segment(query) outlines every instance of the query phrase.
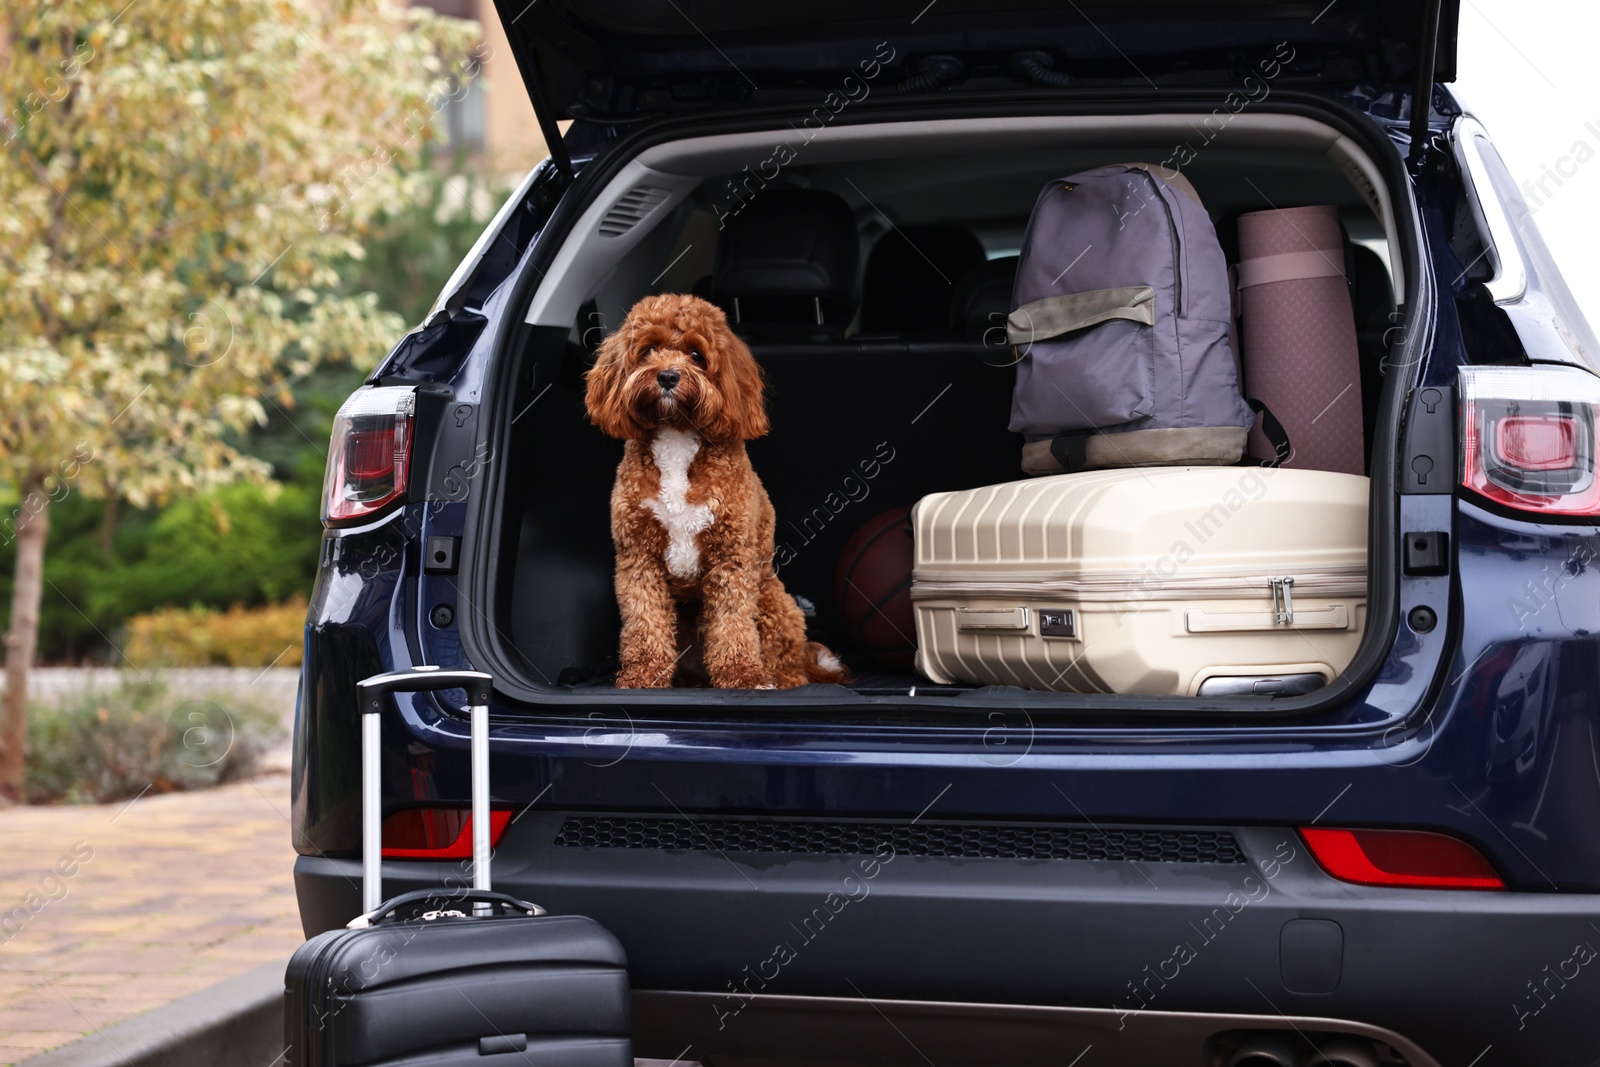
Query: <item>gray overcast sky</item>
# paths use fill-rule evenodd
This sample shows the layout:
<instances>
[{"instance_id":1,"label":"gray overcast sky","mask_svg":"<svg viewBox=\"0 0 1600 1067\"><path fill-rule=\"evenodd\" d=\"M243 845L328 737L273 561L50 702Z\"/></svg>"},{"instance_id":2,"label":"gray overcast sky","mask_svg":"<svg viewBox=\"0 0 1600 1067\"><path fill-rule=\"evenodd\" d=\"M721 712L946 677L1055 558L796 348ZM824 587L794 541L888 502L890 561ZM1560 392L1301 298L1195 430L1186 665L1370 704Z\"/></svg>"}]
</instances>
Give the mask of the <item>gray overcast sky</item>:
<instances>
[{"instance_id":1,"label":"gray overcast sky","mask_svg":"<svg viewBox=\"0 0 1600 1067\"><path fill-rule=\"evenodd\" d=\"M1482 121L1518 183L1544 181L1544 191L1525 192L1538 225L1591 326L1600 326L1600 54L1600 3L1564 0L1462 0L1458 76L1454 89L1461 102Z\"/></svg>"}]
</instances>

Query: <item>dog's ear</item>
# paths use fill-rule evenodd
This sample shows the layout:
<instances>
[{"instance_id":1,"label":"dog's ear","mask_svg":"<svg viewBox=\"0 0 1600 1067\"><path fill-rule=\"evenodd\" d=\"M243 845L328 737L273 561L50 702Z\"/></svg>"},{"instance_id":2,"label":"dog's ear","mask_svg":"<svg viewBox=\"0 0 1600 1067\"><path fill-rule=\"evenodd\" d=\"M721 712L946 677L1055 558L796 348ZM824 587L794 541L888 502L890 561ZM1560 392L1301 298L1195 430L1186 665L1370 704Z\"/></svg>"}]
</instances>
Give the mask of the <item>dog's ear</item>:
<instances>
[{"instance_id":1,"label":"dog's ear","mask_svg":"<svg viewBox=\"0 0 1600 1067\"><path fill-rule=\"evenodd\" d=\"M615 438L628 439L642 437L646 430L636 419L631 407L625 400L624 392L629 368L630 342L634 325L630 317L598 347L596 364L585 374L586 384L585 404L590 420L604 433Z\"/></svg>"},{"instance_id":2,"label":"dog's ear","mask_svg":"<svg viewBox=\"0 0 1600 1067\"><path fill-rule=\"evenodd\" d=\"M718 373L722 404L711 428L713 436L725 439L751 440L765 435L769 429L769 421L765 406L763 376L759 365L745 343L723 321L713 333L719 350Z\"/></svg>"}]
</instances>

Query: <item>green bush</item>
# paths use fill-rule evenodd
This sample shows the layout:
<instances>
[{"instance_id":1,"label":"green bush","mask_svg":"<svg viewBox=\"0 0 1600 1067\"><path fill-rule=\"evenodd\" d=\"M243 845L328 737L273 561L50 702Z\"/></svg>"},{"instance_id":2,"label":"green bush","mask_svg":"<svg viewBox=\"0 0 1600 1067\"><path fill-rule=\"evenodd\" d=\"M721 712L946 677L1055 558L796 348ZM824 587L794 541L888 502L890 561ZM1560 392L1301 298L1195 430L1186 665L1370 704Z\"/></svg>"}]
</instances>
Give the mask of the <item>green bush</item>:
<instances>
[{"instance_id":1,"label":"green bush","mask_svg":"<svg viewBox=\"0 0 1600 1067\"><path fill-rule=\"evenodd\" d=\"M237 604L222 612L207 608L165 608L128 619L125 652L130 662L175 667L229 666L234 667L298 667L302 662L303 634L308 602L303 596L278 604L249 609Z\"/></svg>"},{"instance_id":2,"label":"green bush","mask_svg":"<svg viewBox=\"0 0 1600 1067\"><path fill-rule=\"evenodd\" d=\"M236 603L254 606L309 592L320 546L319 489L299 482L271 488L250 484L232 485L203 496L178 500L159 514L142 533L140 545L131 548L129 561L108 570L89 593L91 603L116 608L125 618L171 604L226 607Z\"/></svg>"},{"instance_id":3,"label":"green bush","mask_svg":"<svg viewBox=\"0 0 1600 1067\"><path fill-rule=\"evenodd\" d=\"M306 465L318 468L303 477L274 487L240 484L174 502L163 510L123 510L117 519L112 554L106 555L102 539L105 503L71 496L52 507L39 656L46 663L95 661L144 669L148 662L130 652L124 665L114 645L127 652L119 635L131 617L173 606L227 610L233 606L262 607L308 595L315 577L320 545L320 456L313 453ZM9 602L12 548L0 545L0 596Z\"/></svg>"},{"instance_id":4,"label":"green bush","mask_svg":"<svg viewBox=\"0 0 1600 1067\"><path fill-rule=\"evenodd\" d=\"M227 707L213 699L180 697L155 675L148 683L131 673L110 689L75 694L58 705L35 704L29 709L26 795L29 803L76 802L110 802L152 792L201 789L248 777L257 770L262 756L283 736L280 716L265 708L229 696Z\"/></svg>"},{"instance_id":5,"label":"green bush","mask_svg":"<svg viewBox=\"0 0 1600 1067\"><path fill-rule=\"evenodd\" d=\"M282 412L271 408L273 423L244 443L246 450L273 465L277 486L237 485L173 502L165 508L141 510L119 505L107 523L106 503L73 492L52 506L38 658L45 663L96 662L145 668L146 662L134 656L123 659L121 633L129 617L171 606L226 610L236 604L258 608L308 594L315 577L321 532L320 501L325 449L335 409L360 382L360 373L334 369L297 385L295 403ZM15 544L0 543L0 620L9 604ZM10 514L5 502L7 494L0 490L0 513Z\"/></svg>"}]
</instances>

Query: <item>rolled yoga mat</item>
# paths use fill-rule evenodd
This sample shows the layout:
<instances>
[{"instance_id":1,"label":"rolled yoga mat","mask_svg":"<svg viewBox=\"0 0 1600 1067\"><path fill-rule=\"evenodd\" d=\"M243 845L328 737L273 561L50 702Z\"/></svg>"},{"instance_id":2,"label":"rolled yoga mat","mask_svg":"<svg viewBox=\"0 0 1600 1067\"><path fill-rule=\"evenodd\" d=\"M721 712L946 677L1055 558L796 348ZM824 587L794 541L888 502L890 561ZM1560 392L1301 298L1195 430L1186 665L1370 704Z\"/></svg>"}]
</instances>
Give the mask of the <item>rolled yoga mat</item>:
<instances>
[{"instance_id":1,"label":"rolled yoga mat","mask_svg":"<svg viewBox=\"0 0 1600 1067\"><path fill-rule=\"evenodd\" d=\"M1345 271L1344 239L1335 206L1312 206L1247 213L1239 217L1238 283L1242 306L1243 384L1246 397L1265 406L1286 434L1290 454L1284 466L1361 475L1365 473L1362 401L1357 337ZM1275 444L1263 428L1269 419L1259 412L1250 436L1250 454L1267 460L1275 455Z\"/></svg>"}]
</instances>

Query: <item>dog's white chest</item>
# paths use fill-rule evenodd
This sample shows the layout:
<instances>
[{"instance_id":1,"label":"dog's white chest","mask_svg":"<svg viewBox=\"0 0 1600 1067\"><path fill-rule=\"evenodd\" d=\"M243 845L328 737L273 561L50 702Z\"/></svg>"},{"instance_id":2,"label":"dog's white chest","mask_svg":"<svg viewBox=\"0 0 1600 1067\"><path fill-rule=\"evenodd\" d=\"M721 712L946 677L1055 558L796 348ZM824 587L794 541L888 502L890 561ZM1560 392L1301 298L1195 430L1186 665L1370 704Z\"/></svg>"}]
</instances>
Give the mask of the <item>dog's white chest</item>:
<instances>
[{"instance_id":1,"label":"dog's white chest","mask_svg":"<svg viewBox=\"0 0 1600 1067\"><path fill-rule=\"evenodd\" d=\"M643 501L643 506L651 510L668 535L665 557L666 568L673 576L684 579L694 578L700 571L699 549L696 540L698 534L712 525L715 514L708 504L688 504L689 469L701 446L701 438L696 434L674 428L657 430L651 443L651 455L660 475L660 487L658 497Z\"/></svg>"}]
</instances>

